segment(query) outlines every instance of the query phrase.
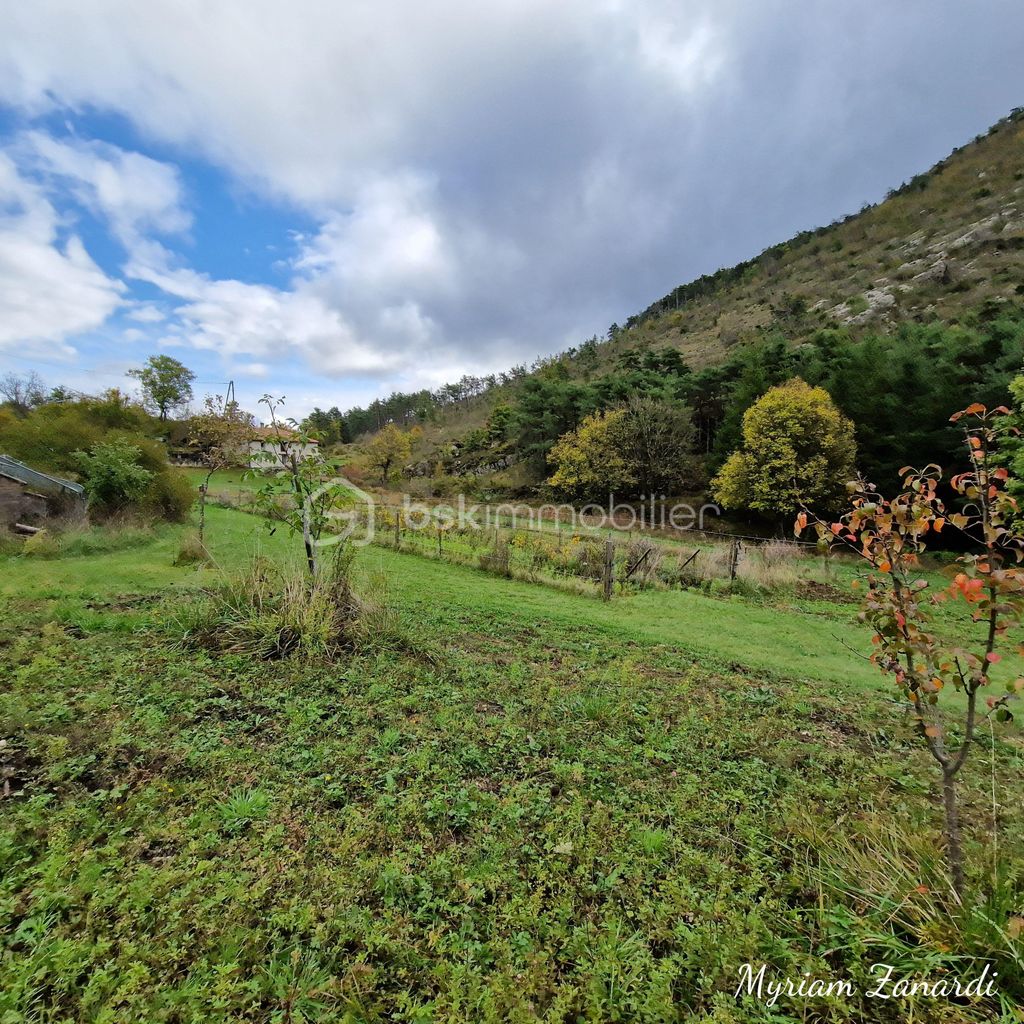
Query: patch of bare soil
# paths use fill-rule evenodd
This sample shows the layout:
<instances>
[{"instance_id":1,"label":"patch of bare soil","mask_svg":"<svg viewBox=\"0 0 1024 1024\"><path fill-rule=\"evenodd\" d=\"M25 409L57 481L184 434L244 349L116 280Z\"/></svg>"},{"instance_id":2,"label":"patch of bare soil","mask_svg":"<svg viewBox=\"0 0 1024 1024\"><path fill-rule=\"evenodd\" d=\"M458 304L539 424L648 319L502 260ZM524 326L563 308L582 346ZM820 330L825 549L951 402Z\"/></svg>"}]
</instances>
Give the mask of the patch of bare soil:
<instances>
[{"instance_id":1,"label":"patch of bare soil","mask_svg":"<svg viewBox=\"0 0 1024 1024\"><path fill-rule=\"evenodd\" d=\"M803 599L833 603L854 604L858 602L858 598L850 591L841 589L831 584L812 580L805 580L800 582L797 589L797 596Z\"/></svg>"}]
</instances>

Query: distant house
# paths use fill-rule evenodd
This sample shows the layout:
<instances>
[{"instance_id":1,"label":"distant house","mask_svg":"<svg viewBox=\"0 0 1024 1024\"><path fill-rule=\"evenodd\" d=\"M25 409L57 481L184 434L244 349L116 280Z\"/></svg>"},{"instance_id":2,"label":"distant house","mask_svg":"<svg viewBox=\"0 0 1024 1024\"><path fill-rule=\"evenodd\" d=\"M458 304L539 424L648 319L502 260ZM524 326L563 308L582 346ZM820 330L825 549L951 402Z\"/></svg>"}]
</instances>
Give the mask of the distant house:
<instances>
[{"instance_id":1,"label":"distant house","mask_svg":"<svg viewBox=\"0 0 1024 1024\"><path fill-rule=\"evenodd\" d=\"M297 433L285 427L280 426L274 427L254 427L248 444L250 469L274 470L289 467L293 454L299 462L315 456L318 451L318 441L312 440L304 444Z\"/></svg>"}]
</instances>

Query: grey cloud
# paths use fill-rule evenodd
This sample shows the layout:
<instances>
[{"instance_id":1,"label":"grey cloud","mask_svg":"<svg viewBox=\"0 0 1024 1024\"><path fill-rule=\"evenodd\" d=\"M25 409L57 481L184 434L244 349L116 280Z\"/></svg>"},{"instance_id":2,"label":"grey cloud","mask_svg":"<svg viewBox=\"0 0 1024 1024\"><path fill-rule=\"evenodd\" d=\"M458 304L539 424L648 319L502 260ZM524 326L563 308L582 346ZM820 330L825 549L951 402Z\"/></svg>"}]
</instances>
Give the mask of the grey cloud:
<instances>
[{"instance_id":1,"label":"grey cloud","mask_svg":"<svg viewBox=\"0 0 1024 1024\"><path fill-rule=\"evenodd\" d=\"M108 0L88 7L56 2L19 6L0 52L0 87L26 107L87 103L124 112L152 136L201 152L250 187L302 205L324 224L319 237L304 241L290 296L275 292L281 327L312 351L318 366L346 373L353 359L325 357L335 325L356 364L407 377L516 361L601 331L681 282L750 255L800 229L830 221L922 169L1024 100L1024 11L1015 0L966 5L954 0L870 1L853 7L817 0L723 0L688 3L523 2L345 5L322 3L249 5L131 4ZM228 282L207 282L186 313L198 343L241 353L247 341L228 337L238 304L253 294ZM275 341L251 328L253 357L265 358Z\"/></svg>"}]
</instances>

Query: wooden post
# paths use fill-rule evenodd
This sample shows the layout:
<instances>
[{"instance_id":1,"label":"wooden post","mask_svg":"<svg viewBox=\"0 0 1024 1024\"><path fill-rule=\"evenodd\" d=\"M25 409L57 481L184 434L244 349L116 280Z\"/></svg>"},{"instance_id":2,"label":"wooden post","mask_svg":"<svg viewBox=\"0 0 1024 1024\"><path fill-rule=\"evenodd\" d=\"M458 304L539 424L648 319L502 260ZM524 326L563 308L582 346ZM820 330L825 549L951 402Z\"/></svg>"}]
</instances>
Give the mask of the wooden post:
<instances>
[{"instance_id":1,"label":"wooden post","mask_svg":"<svg viewBox=\"0 0 1024 1024\"><path fill-rule=\"evenodd\" d=\"M400 514L396 509L395 520L395 544L396 550L400 548Z\"/></svg>"},{"instance_id":2,"label":"wooden post","mask_svg":"<svg viewBox=\"0 0 1024 1024\"><path fill-rule=\"evenodd\" d=\"M437 530L437 534L438 556L440 559L442 556L442 531L440 525Z\"/></svg>"},{"instance_id":3,"label":"wooden post","mask_svg":"<svg viewBox=\"0 0 1024 1024\"><path fill-rule=\"evenodd\" d=\"M606 602L611 599L614 579L614 559L615 545L610 539L606 540L604 565L603 570L603 598Z\"/></svg>"},{"instance_id":4,"label":"wooden post","mask_svg":"<svg viewBox=\"0 0 1024 1024\"><path fill-rule=\"evenodd\" d=\"M736 576L739 552L739 540L733 537L730 555L729 567L730 581L734 581Z\"/></svg>"}]
</instances>

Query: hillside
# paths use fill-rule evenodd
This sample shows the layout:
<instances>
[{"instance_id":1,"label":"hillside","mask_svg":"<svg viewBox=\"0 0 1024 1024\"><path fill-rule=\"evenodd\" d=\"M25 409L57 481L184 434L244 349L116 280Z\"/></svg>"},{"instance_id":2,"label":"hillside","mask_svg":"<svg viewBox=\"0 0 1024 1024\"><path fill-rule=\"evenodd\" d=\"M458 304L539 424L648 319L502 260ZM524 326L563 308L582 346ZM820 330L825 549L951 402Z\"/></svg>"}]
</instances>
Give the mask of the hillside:
<instances>
[{"instance_id":1,"label":"hillside","mask_svg":"<svg viewBox=\"0 0 1024 1024\"><path fill-rule=\"evenodd\" d=\"M838 329L852 342L869 335L892 334L901 324L968 324L980 311L1020 305L1024 290L1024 110L1019 109L939 163L897 187L883 201L825 227L805 231L743 263L680 286L609 332L607 339L593 339L554 358L487 379L469 378L432 394L394 395L364 410L350 410L355 434L391 420L406 426L418 422L424 432L413 447L412 473L443 463L448 472L479 471L503 460L501 445L475 461L457 458L468 437L482 428L496 405L516 400L524 382L555 369L569 380L591 381L623 365L630 352L676 350L690 370L698 372L736 360L766 338L782 338L795 349L826 329ZM501 479L516 486L541 479L537 462Z\"/></svg>"},{"instance_id":2,"label":"hillside","mask_svg":"<svg viewBox=\"0 0 1024 1024\"><path fill-rule=\"evenodd\" d=\"M696 368L721 359L735 347L777 324L796 340L822 326L839 325L876 330L908 320L956 322L965 310L987 299L1024 294L1024 112L1018 111L947 158L892 191L886 200L827 227L803 233L738 266L678 288L635 317L608 348L671 344Z\"/></svg>"}]
</instances>

